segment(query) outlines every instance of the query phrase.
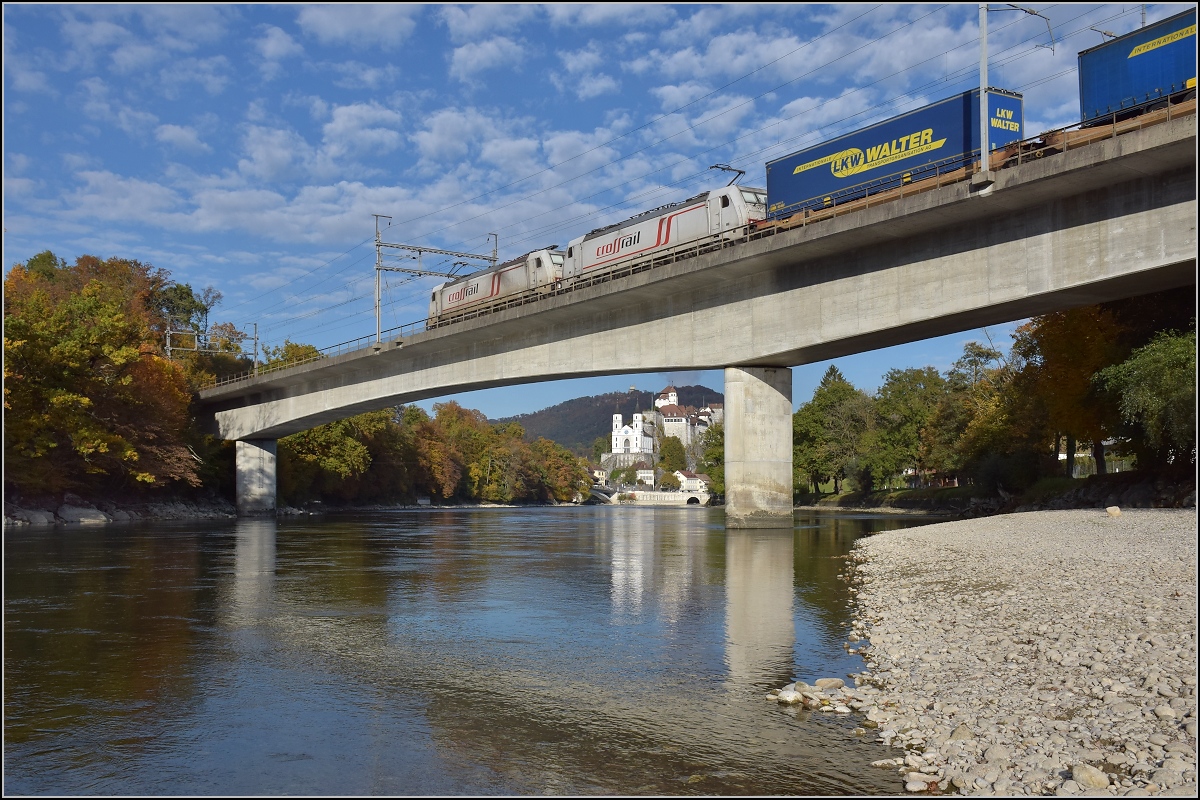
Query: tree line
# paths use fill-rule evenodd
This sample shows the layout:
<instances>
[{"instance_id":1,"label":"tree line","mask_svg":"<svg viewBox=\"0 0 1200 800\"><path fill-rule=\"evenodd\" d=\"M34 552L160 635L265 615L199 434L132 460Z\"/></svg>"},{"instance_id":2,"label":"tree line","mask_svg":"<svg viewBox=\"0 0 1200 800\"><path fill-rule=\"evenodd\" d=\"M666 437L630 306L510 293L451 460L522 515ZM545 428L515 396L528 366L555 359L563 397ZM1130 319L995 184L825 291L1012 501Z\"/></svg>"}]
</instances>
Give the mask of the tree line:
<instances>
[{"instance_id":1,"label":"tree line","mask_svg":"<svg viewBox=\"0 0 1200 800\"><path fill-rule=\"evenodd\" d=\"M819 493L822 485L863 491L904 486L909 476L916 485L937 485L948 479L979 485L991 492L1024 490L1043 477L1072 473L1077 449L1090 449L1097 473L1104 474L1110 455L1133 460L1138 470L1193 472L1196 458L1196 341L1194 292L1172 291L1036 316L1017 330L1009 353L977 342L966 342L961 357L944 373L932 367L890 370L874 395L853 386L834 365L828 368L813 396L793 416L793 462L795 491ZM715 426L703 437L702 467L723 486L723 430Z\"/></svg>"},{"instance_id":2,"label":"tree line","mask_svg":"<svg viewBox=\"0 0 1200 800\"><path fill-rule=\"evenodd\" d=\"M48 250L11 269L4 281L4 389L5 489L10 496L47 498L70 492L92 497L144 499L171 494L233 494L233 449L230 443L202 432L196 425L195 392L215 379L251 370L255 361L244 352L245 333L230 323L209 324L209 314L222 298L212 286L198 293L189 285L172 281L169 272L135 260L81 256L71 265ZM364 413L278 440L279 495L282 501L410 502L422 494L445 500L505 502L570 500L591 485L585 462L550 440L524 441L524 431L518 423L491 424L482 413L451 403L435 404L433 416L412 405ZM313 346L290 342L264 350L267 366L321 353ZM167 330L178 349L173 358L166 358Z\"/></svg>"}]
</instances>

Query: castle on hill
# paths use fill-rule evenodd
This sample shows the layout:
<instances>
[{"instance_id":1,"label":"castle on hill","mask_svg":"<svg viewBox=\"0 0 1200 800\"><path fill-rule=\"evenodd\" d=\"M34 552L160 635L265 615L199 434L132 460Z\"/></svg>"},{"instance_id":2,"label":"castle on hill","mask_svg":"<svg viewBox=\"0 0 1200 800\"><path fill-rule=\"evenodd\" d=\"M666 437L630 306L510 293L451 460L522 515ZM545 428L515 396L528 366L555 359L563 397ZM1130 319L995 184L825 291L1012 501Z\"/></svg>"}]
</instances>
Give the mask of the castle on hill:
<instances>
[{"instance_id":1,"label":"castle on hill","mask_svg":"<svg viewBox=\"0 0 1200 800\"><path fill-rule=\"evenodd\" d=\"M600 468L608 474L619 469L625 469L644 461L652 467L656 464L662 440L669 436L676 436L683 445L686 453L710 427L723 421L723 403L710 403L699 409L679 405L678 392L674 386L668 386L657 395L654 402L655 409L633 414L627 425L622 414L613 414L610 442L610 451L602 456ZM694 457L688 453L689 468L695 468Z\"/></svg>"}]
</instances>

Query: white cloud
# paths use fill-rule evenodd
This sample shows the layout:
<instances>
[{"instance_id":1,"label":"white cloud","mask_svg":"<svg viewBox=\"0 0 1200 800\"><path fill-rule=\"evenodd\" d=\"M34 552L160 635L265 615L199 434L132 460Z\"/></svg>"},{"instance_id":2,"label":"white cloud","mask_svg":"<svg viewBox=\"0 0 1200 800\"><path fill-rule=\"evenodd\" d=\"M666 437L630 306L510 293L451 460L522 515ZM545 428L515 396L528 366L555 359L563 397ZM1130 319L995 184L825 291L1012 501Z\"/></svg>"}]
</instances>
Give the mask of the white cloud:
<instances>
[{"instance_id":1,"label":"white cloud","mask_svg":"<svg viewBox=\"0 0 1200 800\"><path fill-rule=\"evenodd\" d=\"M45 73L28 68L18 59L6 59L4 74L9 77L11 86L14 90L56 96L57 92L51 85Z\"/></svg>"},{"instance_id":2,"label":"white cloud","mask_svg":"<svg viewBox=\"0 0 1200 800\"><path fill-rule=\"evenodd\" d=\"M710 92L709 87L699 83L690 81L674 85L666 85L650 89L650 93L660 99L663 111L673 111L689 104Z\"/></svg>"},{"instance_id":3,"label":"white cloud","mask_svg":"<svg viewBox=\"0 0 1200 800\"><path fill-rule=\"evenodd\" d=\"M263 36L255 42L255 47L264 59L274 61L303 54L303 47L286 32L276 26L267 25L263 27Z\"/></svg>"},{"instance_id":4,"label":"white cloud","mask_svg":"<svg viewBox=\"0 0 1200 800\"><path fill-rule=\"evenodd\" d=\"M604 62L604 57L597 42L589 42L588 47L579 50L558 51L557 55L569 74L581 74L591 72L598 68Z\"/></svg>"},{"instance_id":5,"label":"white cloud","mask_svg":"<svg viewBox=\"0 0 1200 800\"><path fill-rule=\"evenodd\" d=\"M329 104L319 96L313 95L306 95L290 92L283 96L283 104L307 109L311 117L315 120L321 120L329 115Z\"/></svg>"},{"instance_id":6,"label":"white cloud","mask_svg":"<svg viewBox=\"0 0 1200 800\"><path fill-rule=\"evenodd\" d=\"M114 50L111 56L114 71L123 74L127 74L144 69L152 64L167 59L170 54L168 50L155 45L139 42L131 42L121 46Z\"/></svg>"},{"instance_id":7,"label":"white cloud","mask_svg":"<svg viewBox=\"0 0 1200 800\"><path fill-rule=\"evenodd\" d=\"M456 42L468 42L499 33L513 31L537 13L537 6L504 4L479 4L471 6L443 6L440 13L442 21L446 24L452 40Z\"/></svg>"},{"instance_id":8,"label":"white cloud","mask_svg":"<svg viewBox=\"0 0 1200 800\"><path fill-rule=\"evenodd\" d=\"M183 151L193 153L211 152L211 148L200 139L196 131L190 127L166 124L158 127L155 132L155 136L158 141Z\"/></svg>"},{"instance_id":9,"label":"white cloud","mask_svg":"<svg viewBox=\"0 0 1200 800\"><path fill-rule=\"evenodd\" d=\"M261 72L265 80L273 80L283 74L284 70L280 62L285 59L302 55L304 51L302 46L287 33L277 26L266 25L262 26L263 36L254 42L255 48L263 59L259 66Z\"/></svg>"},{"instance_id":10,"label":"white cloud","mask_svg":"<svg viewBox=\"0 0 1200 800\"><path fill-rule=\"evenodd\" d=\"M486 41L462 46L455 49L451 59L450 75L462 81L468 81L478 72L502 66L519 67L523 51L521 46L506 37L498 36Z\"/></svg>"},{"instance_id":11,"label":"white cloud","mask_svg":"<svg viewBox=\"0 0 1200 800\"><path fill-rule=\"evenodd\" d=\"M161 89L167 97L177 97L185 85L193 82L199 84L210 96L220 94L228 84L232 68L227 58L223 54L206 58L189 58L173 60L171 64L160 71Z\"/></svg>"},{"instance_id":12,"label":"white cloud","mask_svg":"<svg viewBox=\"0 0 1200 800\"><path fill-rule=\"evenodd\" d=\"M557 4L544 7L552 23L558 26L567 27L619 25L630 27L639 27L652 24L661 25L675 18L676 12L670 5L635 3L606 3L604 4Z\"/></svg>"},{"instance_id":13,"label":"white cloud","mask_svg":"<svg viewBox=\"0 0 1200 800\"><path fill-rule=\"evenodd\" d=\"M238 169L242 174L268 181L290 179L298 176L306 163L312 162L313 149L300 135L290 130L257 126L250 126L243 138L243 151L247 157L238 161Z\"/></svg>"},{"instance_id":14,"label":"white cloud","mask_svg":"<svg viewBox=\"0 0 1200 800\"><path fill-rule=\"evenodd\" d=\"M579 80L576 86L576 94L579 99L584 100L604 94L618 91L621 85L611 76L603 74L585 76Z\"/></svg>"},{"instance_id":15,"label":"white cloud","mask_svg":"<svg viewBox=\"0 0 1200 800\"><path fill-rule=\"evenodd\" d=\"M80 82L80 87L83 91L82 112L91 118L112 123L129 134L145 133L157 124L157 117L150 113L137 110L127 105L112 100L107 86L102 79L94 77Z\"/></svg>"},{"instance_id":16,"label":"white cloud","mask_svg":"<svg viewBox=\"0 0 1200 800\"><path fill-rule=\"evenodd\" d=\"M5 174L2 179L3 189L3 195L8 196L28 195L32 194L37 185L34 180L27 178L16 177Z\"/></svg>"},{"instance_id":17,"label":"white cloud","mask_svg":"<svg viewBox=\"0 0 1200 800\"><path fill-rule=\"evenodd\" d=\"M496 128L496 123L473 109L444 109L427 116L425 129L412 134L411 138L423 159L436 162L461 159L466 155L471 144Z\"/></svg>"},{"instance_id":18,"label":"white cloud","mask_svg":"<svg viewBox=\"0 0 1200 800\"><path fill-rule=\"evenodd\" d=\"M335 159L346 157L380 155L391 151L402 145L402 137L399 131L402 119L399 113L374 103L360 104L334 107L331 119L323 128L324 142L323 154L330 158Z\"/></svg>"},{"instance_id":19,"label":"white cloud","mask_svg":"<svg viewBox=\"0 0 1200 800\"><path fill-rule=\"evenodd\" d=\"M69 215L99 220L148 222L162 224L167 214L179 204L179 198L168 188L156 183L120 176L108 171L85 171L76 175L87 184L65 198L70 210Z\"/></svg>"},{"instance_id":20,"label":"white cloud","mask_svg":"<svg viewBox=\"0 0 1200 800\"><path fill-rule=\"evenodd\" d=\"M377 45L386 48L398 46L411 34L423 7L418 5L387 4L376 5L339 4L303 6L297 18L297 22L306 35L312 36L323 44Z\"/></svg>"},{"instance_id":21,"label":"white cloud","mask_svg":"<svg viewBox=\"0 0 1200 800\"><path fill-rule=\"evenodd\" d=\"M343 76L333 83L342 88L358 88L375 89L395 81L399 75L399 71L395 66L390 64L380 67L374 67L355 61L349 61L332 65L333 70Z\"/></svg>"},{"instance_id":22,"label":"white cloud","mask_svg":"<svg viewBox=\"0 0 1200 800\"><path fill-rule=\"evenodd\" d=\"M584 48L572 51L560 51L556 54L566 70L566 75L556 72L550 74L550 81L561 91L574 93L578 99L584 100L604 94L619 91L620 85L613 77L597 70L605 61L604 45L593 41Z\"/></svg>"}]
</instances>

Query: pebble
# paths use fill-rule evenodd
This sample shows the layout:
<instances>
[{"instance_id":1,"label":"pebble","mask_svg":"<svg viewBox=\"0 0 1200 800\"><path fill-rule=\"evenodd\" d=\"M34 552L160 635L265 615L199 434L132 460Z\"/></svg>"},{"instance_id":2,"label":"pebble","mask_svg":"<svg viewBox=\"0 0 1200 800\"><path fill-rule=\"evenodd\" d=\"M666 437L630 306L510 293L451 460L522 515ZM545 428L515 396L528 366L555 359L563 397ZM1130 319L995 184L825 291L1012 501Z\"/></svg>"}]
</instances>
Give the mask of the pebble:
<instances>
[{"instance_id":1,"label":"pebble","mask_svg":"<svg viewBox=\"0 0 1200 800\"><path fill-rule=\"evenodd\" d=\"M922 772L946 790L968 795L1113 795L1196 794L1196 757L1193 742L1196 730L1196 596L1197 518L1194 510L1132 509L1114 516L1097 509L1008 514L887 532L859 540L851 556L850 582L856 590L853 626L866 667L850 688L816 688L824 703L851 707L879 727L870 734L921 759L896 764L907 792L929 790L914 777Z\"/></svg>"},{"instance_id":2,"label":"pebble","mask_svg":"<svg viewBox=\"0 0 1200 800\"><path fill-rule=\"evenodd\" d=\"M1109 787L1109 781L1108 777L1104 772L1097 768L1087 764L1077 764L1072 767L1071 774L1072 779L1078 784L1083 787L1097 789L1103 789Z\"/></svg>"}]
</instances>

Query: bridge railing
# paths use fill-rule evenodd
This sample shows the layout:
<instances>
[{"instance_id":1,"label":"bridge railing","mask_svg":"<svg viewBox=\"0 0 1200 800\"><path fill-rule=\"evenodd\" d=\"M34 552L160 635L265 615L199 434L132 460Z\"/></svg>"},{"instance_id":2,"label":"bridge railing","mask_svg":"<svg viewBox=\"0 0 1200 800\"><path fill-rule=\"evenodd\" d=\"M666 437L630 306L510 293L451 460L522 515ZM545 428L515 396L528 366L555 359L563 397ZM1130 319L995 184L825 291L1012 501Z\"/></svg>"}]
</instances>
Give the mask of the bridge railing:
<instances>
[{"instance_id":1,"label":"bridge railing","mask_svg":"<svg viewBox=\"0 0 1200 800\"><path fill-rule=\"evenodd\" d=\"M952 164L938 165L936 175L895 187L894 182L903 172L881 178L869 185L876 190L861 194L862 187L853 187L860 194L853 200L814 211L806 210L784 220L764 221L685 243L649 256L633 257L592 273L586 273L569 283L565 282L512 295L493 305L466 310L453 315L416 321L382 331L380 343L399 339L573 292L779 233L963 181L979 171L979 160L963 167L960 159L954 169L944 169ZM1125 120L1113 113L1111 124L1079 123L1045 132L994 151L989 162L993 170L1001 170L1196 113L1196 97L1180 102L1167 102L1165 106ZM319 355L273 364L219 379L203 388L211 388L240 382L323 359L355 352L378 349L375 336L368 335L319 349Z\"/></svg>"}]
</instances>

